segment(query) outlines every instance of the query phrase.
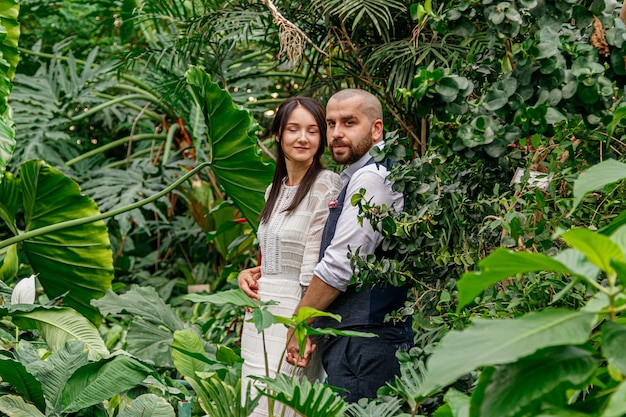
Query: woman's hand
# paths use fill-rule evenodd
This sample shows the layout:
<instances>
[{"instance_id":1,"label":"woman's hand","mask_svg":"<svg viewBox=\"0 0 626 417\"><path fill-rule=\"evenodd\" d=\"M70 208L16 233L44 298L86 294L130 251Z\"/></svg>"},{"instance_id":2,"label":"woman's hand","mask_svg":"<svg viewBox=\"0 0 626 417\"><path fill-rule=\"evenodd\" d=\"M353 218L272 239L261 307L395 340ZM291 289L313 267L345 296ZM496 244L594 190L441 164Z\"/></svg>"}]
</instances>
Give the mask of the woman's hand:
<instances>
[{"instance_id":1,"label":"woman's hand","mask_svg":"<svg viewBox=\"0 0 626 417\"><path fill-rule=\"evenodd\" d=\"M252 299L260 299L260 296L258 294L258 286L257 282L261 277L260 266L247 269L240 272L237 279L239 288L249 297Z\"/></svg>"}]
</instances>

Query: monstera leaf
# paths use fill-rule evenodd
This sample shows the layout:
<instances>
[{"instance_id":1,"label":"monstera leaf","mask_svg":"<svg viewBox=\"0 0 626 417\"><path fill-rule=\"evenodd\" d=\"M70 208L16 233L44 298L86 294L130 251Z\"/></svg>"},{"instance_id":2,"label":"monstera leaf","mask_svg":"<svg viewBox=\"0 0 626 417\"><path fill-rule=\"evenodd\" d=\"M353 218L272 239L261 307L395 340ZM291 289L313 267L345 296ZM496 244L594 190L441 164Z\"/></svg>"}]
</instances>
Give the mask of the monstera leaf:
<instances>
[{"instance_id":1,"label":"monstera leaf","mask_svg":"<svg viewBox=\"0 0 626 417\"><path fill-rule=\"evenodd\" d=\"M12 81L19 57L18 50L18 41L20 33L20 29L18 20L19 8L17 0L0 0L0 179L1 179L10 160L15 146L15 131L10 109L7 103L12 87Z\"/></svg>"},{"instance_id":2,"label":"monstera leaf","mask_svg":"<svg viewBox=\"0 0 626 417\"><path fill-rule=\"evenodd\" d=\"M24 254L37 274L46 294L51 298L64 295L65 304L75 309L93 322L98 323L100 315L97 309L89 304L91 300L102 297L111 286L113 275L113 259L107 229L102 220L70 227L55 229L59 223L100 214L94 202L81 193L78 185L60 172L41 161L26 161L20 168L18 178L8 174L0 189L0 215L12 231L22 239L30 232L41 232L23 241L22 248ZM23 208L25 226L23 231L18 230L17 214ZM10 239L6 239L0 246L6 246Z\"/></svg>"},{"instance_id":3,"label":"monstera leaf","mask_svg":"<svg viewBox=\"0 0 626 417\"><path fill-rule=\"evenodd\" d=\"M255 230L258 226L259 216L264 204L264 193L267 186L272 180L274 169L271 163L264 162L261 158L256 138L252 133L253 120L248 112L238 109L234 104L230 95L211 80L208 74L198 67L192 67L187 71L186 76L195 100L204 119L207 140L199 144L200 155L206 155L212 171L220 184ZM200 137L198 129L194 129L195 135Z\"/></svg>"}]
</instances>

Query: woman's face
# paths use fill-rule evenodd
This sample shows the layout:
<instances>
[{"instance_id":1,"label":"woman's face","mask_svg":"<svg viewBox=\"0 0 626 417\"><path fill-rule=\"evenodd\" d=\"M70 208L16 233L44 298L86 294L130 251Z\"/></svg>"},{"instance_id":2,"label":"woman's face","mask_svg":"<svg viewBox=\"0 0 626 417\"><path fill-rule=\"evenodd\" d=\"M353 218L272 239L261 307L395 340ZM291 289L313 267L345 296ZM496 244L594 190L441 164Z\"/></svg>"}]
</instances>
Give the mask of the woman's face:
<instances>
[{"instance_id":1,"label":"woman's face","mask_svg":"<svg viewBox=\"0 0 626 417\"><path fill-rule=\"evenodd\" d=\"M319 148L321 141L321 134L320 129L315 119L311 113L302 106L297 106L290 115L281 134L280 144L286 159L290 162L296 164L301 164L307 167L311 165Z\"/></svg>"}]
</instances>

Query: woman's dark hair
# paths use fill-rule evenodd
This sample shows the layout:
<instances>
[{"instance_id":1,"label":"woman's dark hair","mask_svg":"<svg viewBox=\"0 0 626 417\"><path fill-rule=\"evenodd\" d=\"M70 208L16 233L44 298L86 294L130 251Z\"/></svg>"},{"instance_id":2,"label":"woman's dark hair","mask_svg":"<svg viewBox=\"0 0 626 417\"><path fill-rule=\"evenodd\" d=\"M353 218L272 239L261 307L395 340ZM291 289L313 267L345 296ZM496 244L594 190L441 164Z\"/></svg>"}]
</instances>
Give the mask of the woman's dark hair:
<instances>
[{"instance_id":1,"label":"woman's dark hair","mask_svg":"<svg viewBox=\"0 0 626 417\"><path fill-rule=\"evenodd\" d=\"M265 205L261 213L260 218L261 222L268 221L272 213L280 192L282 182L287 175L287 171L284 152L281 145L282 137L282 133L292 112L300 105L309 112L314 118L318 126L320 134L320 144L312 163L301 182L291 204L285 211L291 211L298 207L301 202L310 189L320 171L324 169L321 162L321 158L327 145L327 131L324 108L315 100L309 97L295 96L285 100L279 107L274 118L271 128L272 134L278 137L277 156L276 168L273 179L271 188Z\"/></svg>"}]
</instances>

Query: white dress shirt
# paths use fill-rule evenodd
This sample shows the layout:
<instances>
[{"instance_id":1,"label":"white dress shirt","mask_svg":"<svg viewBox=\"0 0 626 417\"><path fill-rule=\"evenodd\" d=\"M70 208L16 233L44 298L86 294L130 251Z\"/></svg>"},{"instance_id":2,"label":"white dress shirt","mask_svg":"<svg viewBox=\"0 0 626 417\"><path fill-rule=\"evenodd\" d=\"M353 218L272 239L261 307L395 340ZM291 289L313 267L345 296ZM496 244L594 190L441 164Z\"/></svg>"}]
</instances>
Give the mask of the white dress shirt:
<instances>
[{"instance_id":1,"label":"white dress shirt","mask_svg":"<svg viewBox=\"0 0 626 417\"><path fill-rule=\"evenodd\" d=\"M394 207L396 211L401 211L403 207L403 194L392 191L392 184L387 178L389 171L383 166L375 163L365 166L372 156L368 153L341 173L341 177L344 184L349 181L345 196L343 209L337 223L335 234L322 259L314 269L314 274L327 284L341 291L345 291L350 283L352 275L352 270L348 253L353 253L360 247L360 256L364 257L373 253L382 241L381 232L375 231L368 220L364 219L361 226L358 220L359 208L351 204L352 195L359 193L361 189L365 189L365 200L376 206ZM374 146L382 147L385 143L381 141Z\"/></svg>"}]
</instances>

